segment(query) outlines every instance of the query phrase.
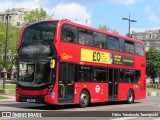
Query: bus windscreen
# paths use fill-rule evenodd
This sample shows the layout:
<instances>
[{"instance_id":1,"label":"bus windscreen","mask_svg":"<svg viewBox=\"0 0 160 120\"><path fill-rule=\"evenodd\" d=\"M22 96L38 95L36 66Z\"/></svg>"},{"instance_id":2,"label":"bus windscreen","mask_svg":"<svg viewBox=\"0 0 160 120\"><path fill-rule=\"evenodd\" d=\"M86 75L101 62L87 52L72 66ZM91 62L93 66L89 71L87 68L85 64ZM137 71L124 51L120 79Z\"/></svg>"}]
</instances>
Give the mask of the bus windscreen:
<instances>
[{"instance_id":1,"label":"bus windscreen","mask_svg":"<svg viewBox=\"0 0 160 120\"><path fill-rule=\"evenodd\" d=\"M46 57L53 56L54 50L53 44L55 31L56 31L57 22L39 22L41 23L32 24L28 26L25 30L22 38L22 42L21 46L19 50L19 58L22 59L45 59Z\"/></svg>"}]
</instances>

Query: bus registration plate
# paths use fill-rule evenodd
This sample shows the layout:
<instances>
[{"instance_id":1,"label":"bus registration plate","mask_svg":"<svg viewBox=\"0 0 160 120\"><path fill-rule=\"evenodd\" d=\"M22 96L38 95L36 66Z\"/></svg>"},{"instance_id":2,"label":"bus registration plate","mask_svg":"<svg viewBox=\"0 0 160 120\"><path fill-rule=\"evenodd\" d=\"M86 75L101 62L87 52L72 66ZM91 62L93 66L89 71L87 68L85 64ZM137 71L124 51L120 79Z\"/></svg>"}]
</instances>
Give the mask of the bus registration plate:
<instances>
[{"instance_id":1,"label":"bus registration plate","mask_svg":"<svg viewBox=\"0 0 160 120\"><path fill-rule=\"evenodd\" d=\"M27 102L33 102L31 103L35 102L35 99L27 99Z\"/></svg>"}]
</instances>

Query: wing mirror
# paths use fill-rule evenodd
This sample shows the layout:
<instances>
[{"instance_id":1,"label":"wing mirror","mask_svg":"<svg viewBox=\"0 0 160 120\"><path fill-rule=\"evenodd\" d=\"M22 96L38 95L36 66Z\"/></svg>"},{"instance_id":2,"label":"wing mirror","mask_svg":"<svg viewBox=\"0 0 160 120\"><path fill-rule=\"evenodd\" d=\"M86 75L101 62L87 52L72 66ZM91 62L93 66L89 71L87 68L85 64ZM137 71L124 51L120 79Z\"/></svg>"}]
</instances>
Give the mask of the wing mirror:
<instances>
[{"instance_id":1,"label":"wing mirror","mask_svg":"<svg viewBox=\"0 0 160 120\"><path fill-rule=\"evenodd\" d=\"M51 59L50 62L50 68L53 68L51 69L55 68L55 59Z\"/></svg>"}]
</instances>

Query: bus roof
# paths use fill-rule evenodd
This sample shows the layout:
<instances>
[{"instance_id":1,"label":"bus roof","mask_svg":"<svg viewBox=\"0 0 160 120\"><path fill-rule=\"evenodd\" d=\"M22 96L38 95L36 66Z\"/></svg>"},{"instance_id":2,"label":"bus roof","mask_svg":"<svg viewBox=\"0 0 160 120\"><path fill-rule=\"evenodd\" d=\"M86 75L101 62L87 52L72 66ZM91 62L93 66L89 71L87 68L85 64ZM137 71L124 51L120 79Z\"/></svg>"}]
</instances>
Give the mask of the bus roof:
<instances>
[{"instance_id":1,"label":"bus roof","mask_svg":"<svg viewBox=\"0 0 160 120\"><path fill-rule=\"evenodd\" d=\"M49 22L53 21L54 22L58 22L60 24L68 24L82 28L91 30L97 32L98 32L109 35L115 37L116 37L127 40L137 42L144 44L142 41L143 40L140 40L132 38L125 36L124 36L110 32L96 28L91 27L86 25L75 22L73 22L67 19L64 19L60 20L48 20L36 22L27 24L26 25L25 27L29 26L36 23L43 22Z\"/></svg>"},{"instance_id":2,"label":"bus roof","mask_svg":"<svg viewBox=\"0 0 160 120\"><path fill-rule=\"evenodd\" d=\"M84 28L98 32L102 33L116 37L121 38L127 40L138 42L143 43L141 40L139 40L125 36L124 36L110 32L96 28L95 28L85 25L70 21L71 20L59 20L60 23L65 24L65 23L68 24L80 27Z\"/></svg>"}]
</instances>

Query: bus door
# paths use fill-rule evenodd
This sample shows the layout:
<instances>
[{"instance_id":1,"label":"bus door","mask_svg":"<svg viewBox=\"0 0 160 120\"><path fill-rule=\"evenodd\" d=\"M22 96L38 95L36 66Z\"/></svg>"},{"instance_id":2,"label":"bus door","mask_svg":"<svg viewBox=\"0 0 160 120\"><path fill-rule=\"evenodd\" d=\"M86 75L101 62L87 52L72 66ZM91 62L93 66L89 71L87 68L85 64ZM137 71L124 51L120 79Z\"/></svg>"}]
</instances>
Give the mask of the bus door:
<instances>
[{"instance_id":1,"label":"bus door","mask_svg":"<svg viewBox=\"0 0 160 120\"><path fill-rule=\"evenodd\" d=\"M108 81L109 85L109 98L108 96L109 100L110 101L117 101L118 99L118 83L119 73L119 69L117 69L109 68L109 72L107 73L109 73L109 77Z\"/></svg>"},{"instance_id":2,"label":"bus door","mask_svg":"<svg viewBox=\"0 0 160 120\"><path fill-rule=\"evenodd\" d=\"M59 76L58 91L58 99L59 103L73 103L74 101L74 88L75 72L75 66L74 64L66 63L60 63Z\"/></svg>"}]
</instances>

